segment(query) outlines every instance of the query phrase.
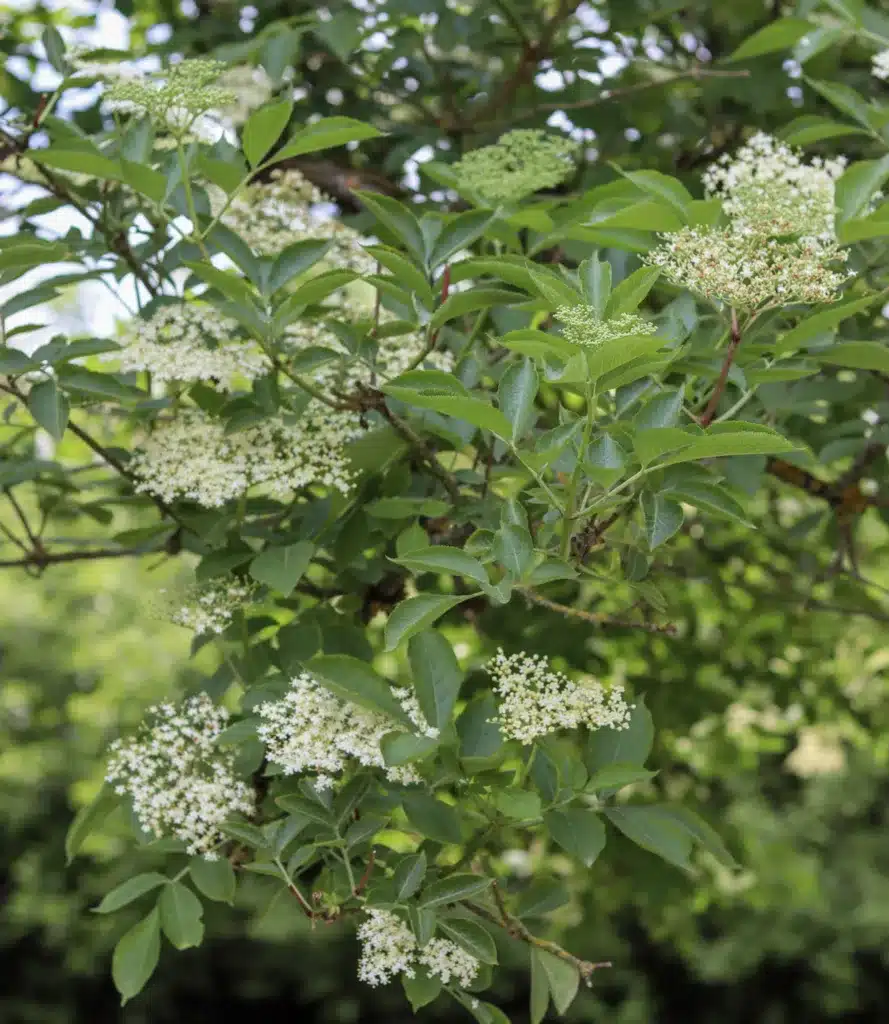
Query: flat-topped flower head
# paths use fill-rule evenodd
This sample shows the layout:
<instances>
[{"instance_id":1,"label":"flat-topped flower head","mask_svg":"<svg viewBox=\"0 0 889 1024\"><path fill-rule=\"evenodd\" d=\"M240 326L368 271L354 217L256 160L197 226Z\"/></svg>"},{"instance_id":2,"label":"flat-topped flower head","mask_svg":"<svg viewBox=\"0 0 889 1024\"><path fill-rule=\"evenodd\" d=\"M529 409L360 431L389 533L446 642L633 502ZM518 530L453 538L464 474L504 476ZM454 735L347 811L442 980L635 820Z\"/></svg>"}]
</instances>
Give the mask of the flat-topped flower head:
<instances>
[{"instance_id":1,"label":"flat-topped flower head","mask_svg":"<svg viewBox=\"0 0 889 1024\"><path fill-rule=\"evenodd\" d=\"M105 778L119 794L129 796L142 829L155 837L173 837L185 842L189 854L201 854L213 860L213 848L224 839L218 826L235 813L251 814L253 810L252 790L234 774L234 752L219 749L218 739L228 720L228 712L214 704L206 694L200 694L177 706L165 703L150 709L135 736L112 744Z\"/></svg>"},{"instance_id":2,"label":"flat-topped flower head","mask_svg":"<svg viewBox=\"0 0 889 1024\"><path fill-rule=\"evenodd\" d=\"M885 81L889 81L889 47L873 55L872 62L871 74L878 79Z\"/></svg>"},{"instance_id":3,"label":"flat-topped flower head","mask_svg":"<svg viewBox=\"0 0 889 1024\"><path fill-rule=\"evenodd\" d=\"M465 988L472 984L478 973L480 965L478 959L450 940L436 937L431 939L419 952L418 960L427 970L430 975L438 978L446 985L453 981L461 987Z\"/></svg>"},{"instance_id":4,"label":"flat-topped flower head","mask_svg":"<svg viewBox=\"0 0 889 1024\"><path fill-rule=\"evenodd\" d=\"M232 102L223 106L219 113L222 120L228 125L238 127L244 124L252 112L263 106L271 97L274 91L274 84L264 68L247 65L236 65L227 69L221 74L216 83L218 87L229 91L233 97Z\"/></svg>"},{"instance_id":5,"label":"flat-topped flower head","mask_svg":"<svg viewBox=\"0 0 889 1024\"><path fill-rule=\"evenodd\" d=\"M245 607L254 597L258 586L254 582L233 577L224 577L190 585L173 591L160 591L164 603L160 611L174 623L192 630L196 635L211 634L221 634L232 622L236 611Z\"/></svg>"},{"instance_id":6,"label":"flat-topped flower head","mask_svg":"<svg viewBox=\"0 0 889 1024\"><path fill-rule=\"evenodd\" d=\"M415 976L416 940L408 924L391 911L372 908L365 911L367 916L358 929L357 935L362 945L362 950L358 965L358 978L373 987L386 984L401 973L411 979Z\"/></svg>"},{"instance_id":7,"label":"flat-topped flower head","mask_svg":"<svg viewBox=\"0 0 889 1024\"><path fill-rule=\"evenodd\" d=\"M149 371L157 383L173 381L192 382L213 382L223 390L231 391L239 380L249 382L270 371L269 360L255 343L240 338L241 332L237 321L224 316L212 307L201 303L182 303L160 307L148 320L134 320L128 325L121 349L104 357L106 361L118 361L123 371Z\"/></svg>"},{"instance_id":8,"label":"flat-topped flower head","mask_svg":"<svg viewBox=\"0 0 889 1024\"><path fill-rule=\"evenodd\" d=\"M261 704L256 710L262 721L258 729L259 738L266 746L268 759L282 768L285 774L316 773L318 787L327 788L348 768L350 760L364 766L383 769L389 781L401 783L419 782L419 778L410 766L386 766L380 746L383 736L404 727L387 716L340 699L324 687L311 674L303 673L292 680L290 691L280 700ZM439 733L428 725L412 692L406 689L393 689L393 695L400 703L419 734L435 738Z\"/></svg>"},{"instance_id":9,"label":"flat-topped flower head","mask_svg":"<svg viewBox=\"0 0 889 1024\"><path fill-rule=\"evenodd\" d=\"M758 133L731 156L725 155L704 173L703 182L709 195L722 199L724 211L731 220L733 231L758 237L801 236L834 239L835 181L845 171L846 161L843 157L827 160L817 157L806 164L799 153L767 134Z\"/></svg>"},{"instance_id":10,"label":"flat-topped flower head","mask_svg":"<svg viewBox=\"0 0 889 1024\"><path fill-rule=\"evenodd\" d=\"M627 313L605 319L601 318L594 307L582 304L571 306L561 306L555 311L555 316L563 325L563 335L566 340L574 344L589 347L595 347L609 340L630 335L652 334L657 330L654 324L635 314Z\"/></svg>"},{"instance_id":11,"label":"flat-topped flower head","mask_svg":"<svg viewBox=\"0 0 889 1024\"><path fill-rule=\"evenodd\" d=\"M503 135L496 144L471 151L455 164L453 168L461 187L476 194L486 202L492 204L516 202L539 190L556 187L574 171L578 144L567 138L550 134L536 129L517 129Z\"/></svg>"},{"instance_id":12,"label":"flat-topped flower head","mask_svg":"<svg viewBox=\"0 0 889 1024\"><path fill-rule=\"evenodd\" d=\"M154 494L169 502L182 498L211 509L243 496L251 487L259 487L272 498L288 500L294 492L311 485L322 485L347 495L352 485L352 473L344 450L346 445L363 431L357 414L335 410L313 399L298 417L277 416L228 434L224 423L197 409L184 410L174 419L159 425L134 454L131 465L138 479L137 490Z\"/></svg>"},{"instance_id":13,"label":"flat-topped flower head","mask_svg":"<svg viewBox=\"0 0 889 1024\"><path fill-rule=\"evenodd\" d=\"M595 681L576 682L551 669L547 658L522 652L507 657L501 648L487 666L488 673L494 680L499 703L497 720L504 735L528 745L538 738L561 729L575 729L583 725L590 729L606 728L621 729L627 728L632 707L624 701L622 687L617 685L608 690Z\"/></svg>"}]
</instances>

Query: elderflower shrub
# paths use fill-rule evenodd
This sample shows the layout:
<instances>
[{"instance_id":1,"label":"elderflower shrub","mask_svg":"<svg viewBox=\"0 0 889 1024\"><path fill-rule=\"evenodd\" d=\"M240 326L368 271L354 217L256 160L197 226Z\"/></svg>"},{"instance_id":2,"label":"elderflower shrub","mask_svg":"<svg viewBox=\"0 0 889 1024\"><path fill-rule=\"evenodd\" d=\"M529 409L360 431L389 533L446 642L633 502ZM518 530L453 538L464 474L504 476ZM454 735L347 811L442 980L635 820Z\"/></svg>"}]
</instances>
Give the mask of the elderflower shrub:
<instances>
[{"instance_id":1,"label":"elderflower shrub","mask_svg":"<svg viewBox=\"0 0 889 1024\"><path fill-rule=\"evenodd\" d=\"M240 610L253 599L257 589L256 585L250 582L231 577L225 577L190 586L172 592L164 590L160 592L163 602L162 612L174 623L192 630L196 635L221 634L231 625L236 611Z\"/></svg>"},{"instance_id":2,"label":"elderflower shrub","mask_svg":"<svg viewBox=\"0 0 889 1024\"><path fill-rule=\"evenodd\" d=\"M358 965L358 978L373 987L387 984L398 975L404 975L409 978L415 977L415 966L416 940L409 926L399 917L391 911L376 909L367 909L365 919L359 927L357 933L362 949Z\"/></svg>"},{"instance_id":3,"label":"elderflower shrub","mask_svg":"<svg viewBox=\"0 0 889 1024\"><path fill-rule=\"evenodd\" d=\"M516 202L537 191L557 186L573 172L579 145L571 140L534 129L517 129L504 134L496 144L471 151L453 166L460 187L474 193L491 205Z\"/></svg>"},{"instance_id":4,"label":"elderflower shrub","mask_svg":"<svg viewBox=\"0 0 889 1024\"><path fill-rule=\"evenodd\" d=\"M445 986L453 980L460 986L465 988L472 984L478 973L480 965L476 958L449 939L434 937L420 950L418 959L432 977L438 977Z\"/></svg>"},{"instance_id":5,"label":"elderflower shrub","mask_svg":"<svg viewBox=\"0 0 889 1024\"><path fill-rule=\"evenodd\" d=\"M277 416L228 434L224 423L197 409L188 409L160 425L133 455L132 468L138 479L137 489L173 501L181 497L207 508L218 508L246 493L252 487L259 486L270 496L284 500L294 492L315 482L345 494L351 487L351 474L343 447L361 432L357 415L333 410L317 401L310 401L298 417Z\"/></svg>"},{"instance_id":6,"label":"elderflower shrub","mask_svg":"<svg viewBox=\"0 0 889 1024\"><path fill-rule=\"evenodd\" d=\"M148 76L113 82L105 94L104 107L108 112L149 118L157 130L168 132L178 143L194 137L201 142L215 142L221 133L219 124L208 116L208 112L229 106L235 102L236 96L232 91L215 84L226 67L222 62L206 59L192 59L170 66L160 77Z\"/></svg>"},{"instance_id":7,"label":"elderflower shrub","mask_svg":"<svg viewBox=\"0 0 889 1024\"><path fill-rule=\"evenodd\" d=\"M214 848L223 838L218 826L237 811L249 815L253 809L252 791L234 772L234 752L219 750L217 741L228 720L228 711L215 705L206 694L200 694L177 706L165 703L149 709L146 718L134 737L112 743L105 777L117 794L129 796L142 830L157 838L173 837L184 842L189 853L215 859Z\"/></svg>"},{"instance_id":8,"label":"elderflower shrub","mask_svg":"<svg viewBox=\"0 0 889 1024\"><path fill-rule=\"evenodd\" d=\"M636 314L626 313L613 317L602 319L594 307L582 304L573 306L562 306L556 309L555 316L563 325L563 335L566 340L574 344L590 347L595 347L613 339L633 335L644 335L656 333L656 325Z\"/></svg>"},{"instance_id":9,"label":"elderflower shrub","mask_svg":"<svg viewBox=\"0 0 889 1024\"><path fill-rule=\"evenodd\" d=\"M287 774L317 773L316 784L323 789L331 788L335 778L346 770L350 758L362 766L384 769L387 780L406 784L420 782L419 777L411 766L386 766L380 746L383 737L400 727L387 716L339 699L308 673L302 673L291 681L291 689L280 701L262 703L256 710L262 721L258 728L259 739L265 744L268 758ZM420 735L435 739L438 734L425 720L414 695L407 689L397 688L392 691Z\"/></svg>"},{"instance_id":10,"label":"elderflower shrub","mask_svg":"<svg viewBox=\"0 0 889 1024\"><path fill-rule=\"evenodd\" d=\"M889 81L889 48L877 52L872 59L871 75L883 81Z\"/></svg>"},{"instance_id":11,"label":"elderflower shrub","mask_svg":"<svg viewBox=\"0 0 889 1024\"><path fill-rule=\"evenodd\" d=\"M597 683L576 683L562 673L551 670L547 658L522 652L508 656L500 649L488 665L487 671L495 683L494 689L499 699L497 719L504 735L526 744L558 730L574 730L582 725L592 730L602 728L623 729L628 726L632 707L624 701L622 686L616 685L609 691Z\"/></svg>"},{"instance_id":12,"label":"elderflower shrub","mask_svg":"<svg viewBox=\"0 0 889 1024\"><path fill-rule=\"evenodd\" d=\"M133 320L125 330L121 349L103 357L108 361L117 361L123 371L149 371L156 383L214 381L225 391L232 391L240 381L251 381L268 372L271 364L256 343L243 340L237 321L220 313L207 304L187 302L159 307L147 320Z\"/></svg>"},{"instance_id":13,"label":"elderflower shrub","mask_svg":"<svg viewBox=\"0 0 889 1024\"><path fill-rule=\"evenodd\" d=\"M328 240L331 244L325 260L330 266L352 270L359 274L373 273L375 262L363 248L370 241L330 214L330 199L295 169L272 171L269 181L252 184L226 206L227 198L220 188L210 188L208 192L213 216L221 215L221 222L238 234L256 253L275 254L295 242L307 240Z\"/></svg>"}]
</instances>

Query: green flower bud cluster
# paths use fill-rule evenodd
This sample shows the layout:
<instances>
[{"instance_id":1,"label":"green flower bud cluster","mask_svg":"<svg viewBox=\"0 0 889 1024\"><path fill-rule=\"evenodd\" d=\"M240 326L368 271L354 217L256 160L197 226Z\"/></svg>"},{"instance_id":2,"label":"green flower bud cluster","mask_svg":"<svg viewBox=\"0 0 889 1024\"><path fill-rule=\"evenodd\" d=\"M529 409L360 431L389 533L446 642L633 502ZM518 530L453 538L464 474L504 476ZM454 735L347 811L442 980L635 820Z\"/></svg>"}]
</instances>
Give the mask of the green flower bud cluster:
<instances>
[{"instance_id":1,"label":"green flower bud cluster","mask_svg":"<svg viewBox=\"0 0 889 1024\"><path fill-rule=\"evenodd\" d=\"M563 337L573 344L590 347L594 347L612 339L630 335L653 334L656 329L654 324L635 314L625 313L615 317L602 319L594 307L588 305L560 306L554 314L563 325Z\"/></svg>"},{"instance_id":2,"label":"green flower bud cluster","mask_svg":"<svg viewBox=\"0 0 889 1024\"><path fill-rule=\"evenodd\" d=\"M486 202L492 204L515 202L541 189L555 187L573 172L578 144L566 138L547 134L540 130L518 129L503 135L496 144L470 152L454 165L460 187L475 193Z\"/></svg>"}]
</instances>

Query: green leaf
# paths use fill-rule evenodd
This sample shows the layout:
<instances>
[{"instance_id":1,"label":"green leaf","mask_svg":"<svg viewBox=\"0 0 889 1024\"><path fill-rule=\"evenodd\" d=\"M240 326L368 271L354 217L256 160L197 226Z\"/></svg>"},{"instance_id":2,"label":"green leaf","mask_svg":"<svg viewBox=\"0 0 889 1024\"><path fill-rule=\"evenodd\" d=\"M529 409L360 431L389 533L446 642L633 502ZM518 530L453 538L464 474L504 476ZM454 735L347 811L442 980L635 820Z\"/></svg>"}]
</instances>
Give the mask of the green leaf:
<instances>
[{"instance_id":1,"label":"green leaf","mask_svg":"<svg viewBox=\"0 0 889 1024\"><path fill-rule=\"evenodd\" d=\"M510 366L502 376L498 390L498 405L512 426L510 440L514 443L524 436L533 425L535 417L535 402L540 383L539 376L532 360L526 357L520 363Z\"/></svg>"},{"instance_id":2,"label":"green leaf","mask_svg":"<svg viewBox=\"0 0 889 1024\"><path fill-rule=\"evenodd\" d=\"M530 946L531 981L529 1014L530 1018L530 1024L542 1024L549 1007L549 983L536 948Z\"/></svg>"},{"instance_id":3,"label":"green leaf","mask_svg":"<svg viewBox=\"0 0 889 1024\"><path fill-rule=\"evenodd\" d=\"M353 141L361 141L371 138L379 137L382 133L371 125L349 117L335 116L321 119L311 124L305 126L293 134L288 141L276 155L276 161L281 161L308 153L340 146Z\"/></svg>"},{"instance_id":4,"label":"green leaf","mask_svg":"<svg viewBox=\"0 0 889 1024\"><path fill-rule=\"evenodd\" d=\"M286 285L294 278L305 272L321 260L330 248L331 242L327 240L308 239L293 243L281 251L273 263L266 282L264 291L270 295Z\"/></svg>"},{"instance_id":5,"label":"green leaf","mask_svg":"<svg viewBox=\"0 0 889 1024\"><path fill-rule=\"evenodd\" d=\"M716 433L711 430L708 434L693 440L691 445L676 454L670 456L660 463L660 467L696 460L734 455L760 455L781 454L797 450L797 446L776 432L762 428L756 425L757 429L734 432Z\"/></svg>"},{"instance_id":6,"label":"green leaf","mask_svg":"<svg viewBox=\"0 0 889 1024\"><path fill-rule=\"evenodd\" d=\"M276 637L279 652L278 661L283 671L295 673L311 658L318 652L322 645L322 636L320 628L317 623L310 621L290 623L279 630Z\"/></svg>"},{"instance_id":7,"label":"green leaf","mask_svg":"<svg viewBox=\"0 0 889 1024\"><path fill-rule=\"evenodd\" d=\"M419 222L413 213L403 204L388 196L361 190L356 193L361 202L373 215L381 223L399 240L418 261L423 263L425 255L425 242Z\"/></svg>"},{"instance_id":8,"label":"green leaf","mask_svg":"<svg viewBox=\"0 0 889 1024\"><path fill-rule=\"evenodd\" d=\"M580 980L580 975L578 970L575 966L544 950L535 948L534 955L538 960L547 979L550 993L557 1012L561 1015L565 1014L576 996Z\"/></svg>"},{"instance_id":9,"label":"green leaf","mask_svg":"<svg viewBox=\"0 0 889 1024\"><path fill-rule=\"evenodd\" d=\"M256 849L264 849L268 847L268 842L263 832L256 826L243 822L222 822L219 827L222 833L229 837Z\"/></svg>"},{"instance_id":10,"label":"green leaf","mask_svg":"<svg viewBox=\"0 0 889 1024\"><path fill-rule=\"evenodd\" d=\"M86 150L70 150L51 148L30 151L28 156L40 165L64 171L68 171L108 180L121 180L123 176L121 165L96 151Z\"/></svg>"},{"instance_id":11,"label":"green leaf","mask_svg":"<svg viewBox=\"0 0 889 1024\"><path fill-rule=\"evenodd\" d=\"M699 815L688 807L677 805L663 805L661 809L674 820L680 827L685 829L689 834L724 865L728 867L737 867L737 862L718 833Z\"/></svg>"},{"instance_id":12,"label":"green leaf","mask_svg":"<svg viewBox=\"0 0 889 1024\"><path fill-rule=\"evenodd\" d=\"M863 97L853 89L846 85L838 82L828 82L814 79L804 76L804 80L832 105L842 112L850 116L871 131L871 121L870 117L871 109Z\"/></svg>"},{"instance_id":13,"label":"green leaf","mask_svg":"<svg viewBox=\"0 0 889 1024\"><path fill-rule=\"evenodd\" d=\"M119 799L110 784L104 782L96 795L90 802L79 809L68 828L65 839L65 847L66 863L70 864L78 853L85 840L107 817L110 813L119 803Z\"/></svg>"},{"instance_id":14,"label":"green leaf","mask_svg":"<svg viewBox=\"0 0 889 1024\"><path fill-rule=\"evenodd\" d=\"M744 40L727 59L730 62L739 61L790 48L808 33L817 27L802 18L786 17L768 24Z\"/></svg>"},{"instance_id":15,"label":"green leaf","mask_svg":"<svg viewBox=\"0 0 889 1024\"><path fill-rule=\"evenodd\" d=\"M610 339L584 353L586 360L584 377L592 384L608 373L642 356L650 355L667 344L669 340L655 335L630 335L625 337Z\"/></svg>"},{"instance_id":16,"label":"green leaf","mask_svg":"<svg viewBox=\"0 0 889 1024\"><path fill-rule=\"evenodd\" d=\"M470 290L451 294L434 313L430 321L430 328L439 328L450 320L481 309L490 309L496 306L512 304L526 300L526 296L518 292L489 287L478 287Z\"/></svg>"},{"instance_id":17,"label":"green leaf","mask_svg":"<svg viewBox=\"0 0 889 1024\"><path fill-rule=\"evenodd\" d=\"M385 626L385 651L393 651L405 640L432 625L448 611L474 595L470 594L457 596L422 594L401 602L393 609Z\"/></svg>"},{"instance_id":18,"label":"green leaf","mask_svg":"<svg viewBox=\"0 0 889 1024\"><path fill-rule=\"evenodd\" d=\"M457 873L441 879L432 883L423 890L418 901L421 907L426 908L457 902L477 895L487 889L491 884L491 879L474 874L462 873Z\"/></svg>"},{"instance_id":19,"label":"green leaf","mask_svg":"<svg viewBox=\"0 0 889 1024\"><path fill-rule=\"evenodd\" d=\"M413 549L399 557L391 560L415 573L427 572L444 573L462 576L486 586L489 581L487 571L481 562L461 549L443 545L425 546ZM423 541L427 539L423 530Z\"/></svg>"},{"instance_id":20,"label":"green leaf","mask_svg":"<svg viewBox=\"0 0 889 1024\"><path fill-rule=\"evenodd\" d=\"M425 853L421 851L420 853L406 855L398 864L393 874L393 880L396 896L399 901L407 900L419 890L427 870L427 861Z\"/></svg>"},{"instance_id":21,"label":"green leaf","mask_svg":"<svg viewBox=\"0 0 889 1024\"><path fill-rule=\"evenodd\" d=\"M692 842L690 835L661 807L625 805L620 807L609 807L604 809L605 815L622 833L638 845L680 868L687 868Z\"/></svg>"},{"instance_id":22,"label":"green leaf","mask_svg":"<svg viewBox=\"0 0 889 1024\"><path fill-rule=\"evenodd\" d=\"M470 245L481 236L494 217L493 212L482 210L471 210L451 217L444 225L433 246L427 262L428 270L433 271L444 263L456 252Z\"/></svg>"},{"instance_id":23,"label":"green leaf","mask_svg":"<svg viewBox=\"0 0 889 1024\"><path fill-rule=\"evenodd\" d=\"M281 135L289 120L293 110L293 103L290 99L263 106L250 115L245 124L242 135L242 148L251 168L259 164Z\"/></svg>"},{"instance_id":24,"label":"green leaf","mask_svg":"<svg viewBox=\"0 0 889 1024\"><path fill-rule=\"evenodd\" d=\"M402 973L401 977L403 988L414 1013L435 1000L442 991L443 985L440 977L431 977L423 967L415 968L413 978Z\"/></svg>"},{"instance_id":25,"label":"green leaf","mask_svg":"<svg viewBox=\"0 0 889 1024\"><path fill-rule=\"evenodd\" d=\"M460 842L462 837L459 814L452 805L446 804L425 793L406 793L402 798L403 807L411 826L425 836L438 842L455 844ZM420 905L428 905L424 895Z\"/></svg>"},{"instance_id":26,"label":"green leaf","mask_svg":"<svg viewBox=\"0 0 889 1024\"><path fill-rule=\"evenodd\" d=\"M255 314L256 308L254 302L254 291L245 279L231 271L223 270L204 262L194 261L184 261L184 265L190 269L205 282L235 304L242 304Z\"/></svg>"},{"instance_id":27,"label":"green leaf","mask_svg":"<svg viewBox=\"0 0 889 1024\"><path fill-rule=\"evenodd\" d=\"M654 731L652 718L642 698L638 698L631 713L628 728L619 730L603 728L590 732L587 739L584 761L592 777L612 765L630 765L641 768L649 755L653 744Z\"/></svg>"},{"instance_id":28,"label":"green leaf","mask_svg":"<svg viewBox=\"0 0 889 1024\"><path fill-rule=\"evenodd\" d=\"M438 739L404 732L392 732L383 736L380 742L380 747L386 766L394 766L408 763L425 757L438 747Z\"/></svg>"},{"instance_id":29,"label":"green leaf","mask_svg":"<svg viewBox=\"0 0 889 1024\"><path fill-rule=\"evenodd\" d=\"M683 397L681 390L674 390L657 395L644 405L633 419L633 425L635 430L669 427L675 426L679 421L682 409Z\"/></svg>"},{"instance_id":30,"label":"green leaf","mask_svg":"<svg viewBox=\"0 0 889 1024\"><path fill-rule=\"evenodd\" d=\"M41 38L48 60L53 69L63 75L68 74L68 65L65 59L65 45L63 37L54 26L48 25L43 31Z\"/></svg>"},{"instance_id":31,"label":"green leaf","mask_svg":"<svg viewBox=\"0 0 889 1024\"><path fill-rule=\"evenodd\" d=\"M829 349L811 353L812 357L822 363L856 369L873 370L889 374L889 347L878 341L851 341L838 344Z\"/></svg>"},{"instance_id":32,"label":"green leaf","mask_svg":"<svg viewBox=\"0 0 889 1024\"><path fill-rule=\"evenodd\" d=\"M334 828L334 821L330 812L325 808L316 802L294 794L288 794L276 798L275 803L289 814L308 823L308 822Z\"/></svg>"},{"instance_id":33,"label":"green leaf","mask_svg":"<svg viewBox=\"0 0 889 1024\"><path fill-rule=\"evenodd\" d=\"M154 908L147 916L137 923L121 937L114 950L112 961L112 978L121 998L122 1006L141 991L151 976L158 962L160 949L160 918L158 909Z\"/></svg>"},{"instance_id":34,"label":"green leaf","mask_svg":"<svg viewBox=\"0 0 889 1024\"><path fill-rule=\"evenodd\" d=\"M497 950L493 939L487 930L481 924L474 921L461 918L452 917L439 920L439 928L456 943L482 963L494 965L498 963Z\"/></svg>"},{"instance_id":35,"label":"green leaf","mask_svg":"<svg viewBox=\"0 0 889 1024\"><path fill-rule=\"evenodd\" d=\"M450 722L453 709L459 694L463 676L450 643L438 632L427 630L410 637L408 652L416 696L422 712L429 725L440 730L445 729Z\"/></svg>"},{"instance_id":36,"label":"green leaf","mask_svg":"<svg viewBox=\"0 0 889 1024\"><path fill-rule=\"evenodd\" d=\"M180 882L173 882L165 888L161 895L158 905L160 912L161 923L164 933L173 946L179 950L199 946L203 938L204 928L202 919L203 915L203 906L197 896L186 886Z\"/></svg>"},{"instance_id":37,"label":"green leaf","mask_svg":"<svg viewBox=\"0 0 889 1024\"><path fill-rule=\"evenodd\" d=\"M532 820L540 817L542 810L540 797L535 793L513 788L496 791L493 795L493 802L498 811L506 817L518 821Z\"/></svg>"},{"instance_id":38,"label":"green leaf","mask_svg":"<svg viewBox=\"0 0 889 1024\"><path fill-rule=\"evenodd\" d=\"M146 893L155 889L160 886L166 885L169 881L167 877L156 872L149 872L136 875L128 879L109 892L95 909L96 913L105 914L114 912L134 901Z\"/></svg>"},{"instance_id":39,"label":"green leaf","mask_svg":"<svg viewBox=\"0 0 889 1024\"><path fill-rule=\"evenodd\" d=\"M662 545L680 529L684 521L684 515L681 505L660 493L643 492L640 499L640 506L642 510L649 549L653 550Z\"/></svg>"},{"instance_id":40,"label":"green leaf","mask_svg":"<svg viewBox=\"0 0 889 1024\"><path fill-rule=\"evenodd\" d=\"M305 540L285 547L268 547L250 562L250 575L259 582L267 585L285 596L289 596L308 568L315 550L315 545Z\"/></svg>"},{"instance_id":41,"label":"green leaf","mask_svg":"<svg viewBox=\"0 0 889 1024\"><path fill-rule=\"evenodd\" d=\"M413 405L434 410L442 414L462 420L480 429L488 430L506 440L512 436L512 426L504 414L484 400L471 397L453 397L445 395L400 391L398 396ZM385 386L381 389L387 393L396 393L392 386Z\"/></svg>"},{"instance_id":42,"label":"green leaf","mask_svg":"<svg viewBox=\"0 0 889 1024\"><path fill-rule=\"evenodd\" d=\"M516 579L521 579L529 568L534 559L534 551L533 540L528 530L523 527L511 524L505 524L495 533L492 552L497 561Z\"/></svg>"},{"instance_id":43,"label":"green leaf","mask_svg":"<svg viewBox=\"0 0 889 1024\"><path fill-rule=\"evenodd\" d=\"M850 166L837 181L835 187L835 199L838 210L838 220L841 224L865 211L873 195L889 177L889 156L885 156L880 159L859 161Z\"/></svg>"},{"instance_id":44,"label":"green leaf","mask_svg":"<svg viewBox=\"0 0 889 1024\"><path fill-rule=\"evenodd\" d=\"M603 849L606 841L605 829L600 817L594 811L575 808L548 811L544 816L544 822L553 840L570 855L578 859L588 867L592 865Z\"/></svg>"},{"instance_id":45,"label":"green leaf","mask_svg":"<svg viewBox=\"0 0 889 1024\"><path fill-rule=\"evenodd\" d=\"M578 272L584 296L588 304L595 309L599 317L603 317L611 292L612 266L607 260L599 261L598 253L594 253L591 257L581 262Z\"/></svg>"},{"instance_id":46,"label":"green leaf","mask_svg":"<svg viewBox=\"0 0 889 1024\"><path fill-rule=\"evenodd\" d=\"M67 425L69 414L69 404L65 396L59 389L55 379L48 379L35 384L28 395L28 407L35 421L55 440L61 440Z\"/></svg>"},{"instance_id":47,"label":"green leaf","mask_svg":"<svg viewBox=\"0 0 889 1024\"><path fill-rule=\"evenodd\" d=\"M230 862L224 857L211 861L199 856L192 859L189 868L189 874L195 887L208 899L229 904L233 903L236 890L236 878L234 870Z\"/></svg>"},{"instance_id":48,"label":"green leaf","mask_svg":"<svg viewBox=\"0 0 889 1024\"><path fill-rule=\"evenodd\" d=\"M319 682L341 699L355 703L369 710L384 714L408 726L412 724L394 695L388 683L365 662L357 658L342 654L320 655L310 660L306 667Z\"/></svg>"},{"instance_id":49,"label":"green leaf","mask_svg":"<svg viewBox=\"0 0 889 1024\"><path fill-rule=\"evenodd\" d=\"M643 191L667 203L681 214L684 220L686 208L694 200L686 188L677 179L654 170L626 171L612 164L621 175L629 180Z\"/></svg>"},{"instance_id":50,"label":"green leaf","mask_svg":"<svg viewBox=\"0 0 889 1024\"><path fill-rule=\"evenodd\" d=\"M624 313L632 313L636 311L648 294L660 276L661 271L659 267L653 267L643 266L632 273L613 289L608 300L605 311L605 318L612 318Z\"/></svg>"},{"instance_id":51,"label":"green leaf","mask_svg":"<svg viewBox=\"0 0 889 1024\"><path fill-rule=\"evenodd\" d=\"M389 519L399 519L414 518L419 516L436 517L445 515L448 511L450 506L445 502L438 499L405 497L390 497L376 500L367 504L363 509L369 514L376 518Z\"/></svg>"},{"instance_id":52,"label":"green leaf","mask_svg":"<svg viewBox=\"0 0 889 1024\"><path fill-rule=\"evenodd\" d=\"M585 788L592 791L605 790L614 791L638 782L647 781L657 773L626 764L615 763L604 767L591 776Z\"/></svg>"},{"instance_id":53,"label":"green leaf","mask_svg":"<svg viewBox=\"0 0 889 1024\"><path fill-rule=\"evenodd\" d=\"M387 246L365 246L365 251L374 258L384 267L389 270L398 282L419 298L423 305L430 309L433 307L435 300L433 291L424 273L414 262L395 250Z\"/></svg>"}]
</instances>

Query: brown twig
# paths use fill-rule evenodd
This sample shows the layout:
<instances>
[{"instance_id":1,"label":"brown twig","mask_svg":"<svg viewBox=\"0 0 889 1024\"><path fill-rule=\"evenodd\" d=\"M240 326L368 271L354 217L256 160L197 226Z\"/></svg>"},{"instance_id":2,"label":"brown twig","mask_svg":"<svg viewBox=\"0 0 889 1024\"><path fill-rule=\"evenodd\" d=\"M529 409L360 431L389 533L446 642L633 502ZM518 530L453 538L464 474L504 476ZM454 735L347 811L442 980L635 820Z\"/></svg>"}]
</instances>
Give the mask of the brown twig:
<instances>
[{"instance_id":1,"label":"brown twig","mask_svg":"<svg viewBox=\"0 0 889 1024\"><path fill-rule=\"evenodd\" d=\"M608 626L641 630L648 633L675 636L678 628L673 624L660 624L632 621L613 617L605 614L586 611L562 604L546 598L529 588L519 586L518 591L532 603L558 613L564 616L577 619L598 626Z\"/></svg>"},{"instance_id":2,"label":"brown twig","mask_svg":"<svg viewBox=\"0 0 889 1024\"><path fill-rule=\"evenodd\" d=\"M368 862L364 871L353 891L354 896L359 896L366 886L368 882L375 863L375 849L372 848L369 855Z\"/></svg>"},{"instance_id":3,"label":"brown twig","mask_svg":"<svg viewBox=\"0 0 889 1024\"><path fill-rule=\"evenodd\" d=\"M731 324L729 345L715 386L705 409L699 419L699 424L704 428L708 427L713 420L720 400L725 390L729 372L742 339L737 312L733 307L731 314Z\"/></svg>"},{"instance_id":4,"label":"brown twig","mask_svg":"<svg viewBox=\"0 0 889 1024\"><path fill-rule=\"evenodd\" d=\"M87 560L95 560L108 558L131 557L157 553L158 549L96 549L80 551L50 552L46 551L41 548L18 560L0 560L0 568L26 567L33 566L41 568L51 564L69 563Z\"/></svg>"}]
</instances>

